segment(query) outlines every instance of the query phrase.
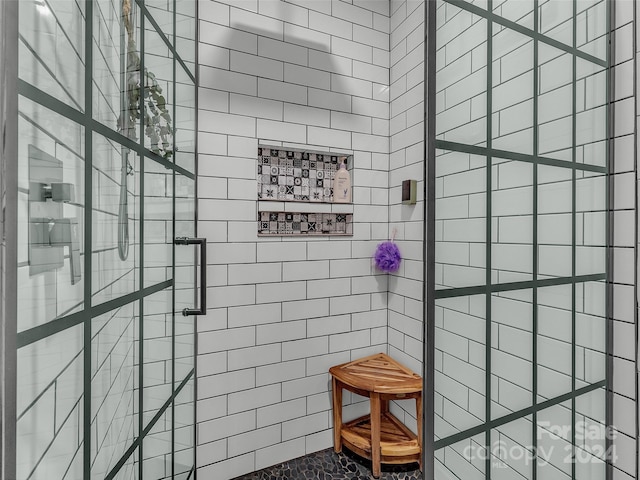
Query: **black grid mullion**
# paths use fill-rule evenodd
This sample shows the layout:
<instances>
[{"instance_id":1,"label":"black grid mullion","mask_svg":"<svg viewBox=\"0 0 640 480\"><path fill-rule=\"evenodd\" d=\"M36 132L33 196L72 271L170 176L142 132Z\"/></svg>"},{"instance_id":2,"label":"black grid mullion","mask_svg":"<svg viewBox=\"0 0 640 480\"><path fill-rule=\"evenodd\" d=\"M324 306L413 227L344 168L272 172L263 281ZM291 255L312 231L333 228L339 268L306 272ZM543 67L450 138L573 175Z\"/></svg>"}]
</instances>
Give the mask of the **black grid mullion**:
<instances>
[{"instance_id":1,"label":"black grid mullion","mask_svg":"<svg viewBox=\"0 0 640 480\"><path fill-rule=\"evenodd\" d=\"M494 157L510 160L531 163L537 165L545 165L564 168L573 169L586 172L593 172L605 174L608 173L606 167L584 163L576 163L571 161L563 160L537 155L536 156L517 152L493 149L477 145L472 145L442 140L436 140L436 147L440 149L482 156L490 155Z\"/></svg>"},{"instance_id":2,"label":"black grid mullion","mask_svg":"<svg viewBox=\"0 0 640 480\"><path fill-rule=\"evenodd\" d=\"M198 214L197 199L199 198L198 175L199 166L198 157L198 141L199 117L198 113L199 91L199 68L197 68L197 60L199 57L199 34L200 30L198 5L196 5L195 14L195 51L196 65L194 69L195 73L194 91L195 97L194 128L195 132L194 139L195 143L194 148L194 176L196 180L194 183L194 236L197 238L199 234L198 223ZM195 315L193 326L194 354L194 373L193 392L193 409L192 421L194 426L192 435L193 449L193 480L197 480L197 448L198 443L197 430L197 413L196 400L198 397L198 384L197 380L198 376L197 358L198 352L198 321L199 317ZM427 415L423 415L423 421L429 418ZM207 285L201 285L200 288L207 288ZM190 473L188 480L191 480L192 476ZM425 194L424 198L427 198Z\"/></svg>"},{"instance_id":3,"label":"black grid mullion","mask_svg":"<svg viewBox=\"0 0 640 480\"><path fill-rule=\"evenodd\" d=\"M491 407L491 398L492 392L491 383L492 329L491 311L492 301L492 293L489 287L492 282L491 262L492 244L492 157L490 152L492 148L493 78L493 23L491 18L487 18L487 81L486 116L486 142L487 146L486 169L486 221L485 300L485 420L487 427L492 418ZM485 474L488 479L491 475L492 454L491 441L491 428L485 428L485 447L487 453L485 463ZM488 0L487 7L489 12L493 12L493 0Z\"/></svg>"},{"instance_id":4,"label":"black grid mullion","mask_svg":"<svg viewBox=\"0 0 640 480\"><path fill-rule=\"evenodd\" d=\"M170 313L171 323L171 393L175 394L176 373L175 375L176 363L175 357L176 351L175 345L176 339L175 331L176 329L176 285L174 283L171 301L172 309ZM171 459L171 478L175 478L175 401L175 397L171 404L171 447L170 451ZM176 174L174 170L171 176L172 188L172 228L171 239L175 239L176 233ZM174 48L172 66L173 88L172 116L175 126L176 120L177 87L176 76L176 59L177 53ZM172 1L173 8L173 45L176 46L176 0ZM175 251L176 247L175 242L172 241L172 254L171 276L175 279L176 261ZM177 163L176 152L176 141L177 128L174 128L173 139L174 149L173 162Z\"/></svg>"},{"instance_id":5,"label":"black grid mullion","mask_svg":"<svg viewBox=\"0 0 640 480\"><path fill-rule=\"evenodd\" d=\"M92 304L92 250L93 246L92 233L92 211L93 201L92 142L93 130L83 121L85 141L84 164L84 191L85 195L84 202L84 309L90 309ZM91 349L92 341L91 331L92 319L90 315L84 314L83 319L83 353L84 359L83 386L83 470L85 478L91 478L92 447L91 443L92 391L92 377L91 373L92 363L92 353ZM93 98L92 94L93 76L93 0L85 0L85 52L84 93L85 97L84 114L84 119L93 118Z\"/></svg>"},{"instance_id":6,"label":"black grid mullion","mask_svg":"<svg viewBox=\"0 0 640 480\"><path fill-rule=\"evenodd\" d=\"M144 442L143 430L144 426L144 388L145 384L144 377L144 299L139 299L139 345L138 360L139 364L138 371L138 435L139 441L137 446L138 464L138 478L144 479L144 456L143 452ZM144 289L145 273L145 236L144 232L145 216L145 203L146 188L145 184L146 160L143 156L140 160L140 195L141 199L139 216L140 262L139 288ZM140 143L144 148L144 114L145 110L144 101L145 95L144 91L145 87L145 43L146 39L145 30L145 15L140 15L140 81L141 93L139 102L140 116L139 122Z\"/></svg>"},{"instance_id":7,"label":"black grid mullion","mask_svg":"<svg viewBox=\"0 0 640 480\"><path fill-rule=\"evenodd\" d=\"M541 411L561 404L579 396L601 389L606 385L604 380L577 389L574 393L570 392L541 402L529 407L516 411L504 416L491 420L484 424L473 427L435 441L435 450L444 448L483 433L487 431L526 417Z\"/></svg>"},{"instance_id":8,"label":"black grid mullion","mask_svg":"<svg viewBox=\"0 0 640 480\"><path fill-rule=\"evenodd\" d=\"M18 333L17 338L17 348L19 349L72 327L83 323L86 317L96 318L98 316L136 301L172 286L174 280L168 280L105 302L83 310L24 331Z\"/></svg>"},{"instance_id":9,"label":"black grid mullion","mask_svg":"<svg viewBox=\"0 0 640 480\"><path fill-rule=\"evenodd\" d=\"M532 277L534 284L532 290L532 375L532 405L537 405L538 385L538 289L537 285L538 275L538 251L539 247L538 240L538 163L533 163L533 240L533 266ZM537 159L539 152L539 38L533 38L533 147L533 156ZM531 465L531 480L537 480L537 456L538 447L537 424L537 411L533 411L532 416L532 434L531 443L533 456L536 460ZM539 21L539 0L534 0L533 4L534 14L534 30L537 34L540 28Z\"/></svg>"},{"instance_id":10,"label":"black grid mullion","mask_svg":"<svg viewBox=\"0 0 640 480\"><path fill-rule=\"evenodd\" d=\"M576 434L575 430L576 422L576 399L575 395L576 387L576 374L577 370L576 359L576 310L577 306L576 301L577 286L575 280L572 284L572 336L571 347L572 361L571 390L573 394L571 401L571 446L572 450L571 461L572 480L576 480ZM571 57L572 63L572 163L577 164L577 82L576 78L577 72L577 57L574 52ZM571 182L572 214L572 279L576 277L576 247L577 233L576 222L577 218L576 211L577 207L576 188L577 172L573 168ZM577 0L572 0L573 8L572 31L573 39L573 49L577 50ZM584 284L579 285L584 293Z\"/></svg>"},{"instance_id":11,"label":"black grid mullion","mask_svg":"<svg viewBox=\"0 0 640 480\"><path fill-rule=\"evenodd\" d=\"M608 69L607 82L607 103L608 107L607 124L608 145L607 152L607 178L606 213L607 248L606 315L606 323L605 342L606 346L605 425L608 432L616 432L611 427L613 423L613 403L614 399L613 382L613 342L614 334L613 330L614 258L614 211L614 176L609 174L613 171L612 165L615 150L615 117L614 113L615 85L615 71L613 67L616 49L615 16L616 1L609 1L607 5L607 37L608 41L607 58ZM605 441L606 480L613 480L614 448L613 435L607 433ZM633 50L633 98L637 100L638 88L637 60L638 42L637 35L632 35ZM633 131L633 138L638 139L638 105L634 100ZM638 4L634 0L632 10L633 14L632 29L636 33L638 18ZM634 147L633 160L635 179L638 174L638 149ZM639 244L638 236L639 232L638 217L636 213L634 229L634 246ZM638 269L634 267L634 298L638 299ZM634 338L638 339L638 307L634 311ZM635 439L640 437L639 415L636 411L635 420ZM638 213L638 186L636 181L634 196L634 211ZM635 399L638 400L639 387L638 376L634 374ZM635 455L635 478L639 478L639 456ZM634 265L638 265L638 248L634 248ZM634 358L638 359L638 344L636 340Z\"/></svg>"},{"instance_id":12,"label":"black grid mullion","mask_svg":"<svg viewBox=\"0 0 640 480\"><path fill-rule=\"evenodd\" d=\"M422 466L425 479L432 479L435 475L435 352L436 321L435 316L435 267L436 261L435 250L436 238L434 225L436 225L436 177L437 173L436 162L436 112L435 101L430 101L436 97L436 72L437 68L436 53L437 5L436 1L425 1L424 64L424 87L423 118L425 130L425 136L423 144L424 152L424 191L425 207L423 213L423 256L424 260L423 311L423 389L427 393L424 398Z\"/></svg>"},{"instance_id":13,"label":"black grid mullion","mask_svg":"<svg viewBox=\"0 0 640 480\"><path fill-rule=\"evenodd\" d=\"M494 293L526 289L547 287L563 285L569 285L573 283L583 283L588 282L601 281L606 279L606 273L592 274L571 277L555 277L540 279L536 281L532 280L528 281L498 283L489 285L479 285L467 287L460 287L444 289L440 289L435 292L435 298L437 299L457 297L482 294L486 292L487 288Z\"/></svg>"}]
</instances>

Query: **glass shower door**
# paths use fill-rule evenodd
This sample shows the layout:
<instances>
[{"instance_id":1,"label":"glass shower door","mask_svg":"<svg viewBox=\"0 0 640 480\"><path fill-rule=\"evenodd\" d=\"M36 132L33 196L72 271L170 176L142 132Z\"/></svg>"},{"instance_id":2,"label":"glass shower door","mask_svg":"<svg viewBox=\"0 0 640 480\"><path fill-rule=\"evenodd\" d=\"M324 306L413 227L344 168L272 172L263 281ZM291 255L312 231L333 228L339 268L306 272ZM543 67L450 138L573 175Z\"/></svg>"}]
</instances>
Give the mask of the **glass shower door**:
<instances>
[{"instance_id":1,"label":"glass shower door","mask_svg":"<svg viewBox=\"0 0 640 480\"><path fill-rule=\"evenodd\" d=\"M433 156L435 191L435 291L433 295L435 480L528 479L565 480L605 479L606 461L612 459L606 413L607 351L607 250L608 3L603 0L499 0L477 1L439 0L435 3L435 142Z\"/></svg>"},{"instance_id":2,"label":"glass shower door","mask_svg":"<svg viewBox=\"0 0 640 480\"><path fill-rule=\"evenodd\" d=\"M195 205L196 101L193 61L195 57L196 2L140 2L133 0L53 1L20 2L20 33L17 203L19 221L13 232L18 238L17 407L15 450L17 470L11 479L187 479L195 477L195 316L183 316L183 309L198 306L197 293L207 286L196 282L199 257L193 247L176 245L175 237L195 237Z\"/></svg>"}]
</instances>

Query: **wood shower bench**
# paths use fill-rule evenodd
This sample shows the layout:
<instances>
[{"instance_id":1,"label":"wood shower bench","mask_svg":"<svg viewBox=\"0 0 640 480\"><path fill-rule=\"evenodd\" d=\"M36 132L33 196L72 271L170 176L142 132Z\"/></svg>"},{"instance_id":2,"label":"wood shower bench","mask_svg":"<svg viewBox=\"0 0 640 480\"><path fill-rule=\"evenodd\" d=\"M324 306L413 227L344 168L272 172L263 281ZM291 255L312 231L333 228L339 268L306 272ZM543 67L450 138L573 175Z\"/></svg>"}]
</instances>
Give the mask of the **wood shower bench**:
<instances>
[{"instance_id":1,"label":"wood shower bench","mask_svg":"<svg viewBox=\"0 0 640 480\"><path fill-rule=\"evenodd\" d=\"M422 411L422 378L383 353L380 353L343 364L331 367L329 371L332 376L333 398L334 446L335 453L341 452L343 446L363 457L371 460L373 477L379 478L381 471L380 463L399 464L418 462L421 466ZM343 424L342 419L342 389L370 398L370 414ZM389 412L389 400L401 400L415 398L417 415L418 435L416 435Z\"/></svg>"}]
</instances>

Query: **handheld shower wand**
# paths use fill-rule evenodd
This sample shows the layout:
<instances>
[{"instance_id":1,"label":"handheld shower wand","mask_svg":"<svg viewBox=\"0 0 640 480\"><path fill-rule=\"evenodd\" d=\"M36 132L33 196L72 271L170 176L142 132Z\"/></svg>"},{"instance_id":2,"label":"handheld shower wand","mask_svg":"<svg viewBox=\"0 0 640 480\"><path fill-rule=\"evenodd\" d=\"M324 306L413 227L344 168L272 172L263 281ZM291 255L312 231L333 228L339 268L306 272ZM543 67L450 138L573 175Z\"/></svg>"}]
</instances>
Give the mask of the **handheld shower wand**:
<instances>
[{"instance_id":1,"label":"handheld shower wand","mask_svg":"<svg viewBox=\"0 0 640 480\"><path fill-rule=\"evenodd\" d=\"M119 209L118 216L118 234L117 238L118 246L118 253L121 260L123 261L127 259L129 250L129 236L128 197L128 177L132 169L128 159L128 149L123 149L122 156L121 181L120 184Z\"/></svg>"},{"instance_id":2,"label":"handheld shower wand","mask_svg":"<svg viewBox=\"0 0 640 480\"><path fill-rule=\"evenodd\" d=\"M133 14L130 0L123 0L122 7L121 35L122 39L120 55L120 65L122 85L121 94L121 115L118 122L120 132L129 138L135 140L135 119L130 118L131 101L130 97L132 86L132 74L135 78L136 71L131 72L131 62L135 63L137 56L132 48L135 44L134 40L133 27L136 23L130 18ZM133 174L133 169L129 161L129 148L121 146L121 175L119 201L117 241L119 258L123 261L127 259L129 251L129 227L128 204L128 176ZM126 45L124 40L126 37Z\"/></svg>"}]
</instances>

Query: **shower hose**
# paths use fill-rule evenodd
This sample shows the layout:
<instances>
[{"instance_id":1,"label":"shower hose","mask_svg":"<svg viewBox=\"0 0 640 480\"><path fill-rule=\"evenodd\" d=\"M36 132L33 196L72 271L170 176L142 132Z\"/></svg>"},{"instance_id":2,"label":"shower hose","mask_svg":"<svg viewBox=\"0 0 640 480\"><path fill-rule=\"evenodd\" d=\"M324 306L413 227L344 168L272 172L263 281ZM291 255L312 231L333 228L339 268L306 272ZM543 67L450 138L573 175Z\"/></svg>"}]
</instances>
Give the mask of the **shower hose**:
<instances>
[{"instance_id":1,"label":"shower hose","mask_svg":"<svg viewBox=\"0 0 640 480\"><path fill-rule=\"evenodd\" d=\"M129 174L130 165L128 159L128 152L123 152L122 161L120 191L118 221L118 250L119 258L123 261L127 259L129 250L129 237L128 196L128 183L127 178Z\"/></svg>"}]
</instances>

